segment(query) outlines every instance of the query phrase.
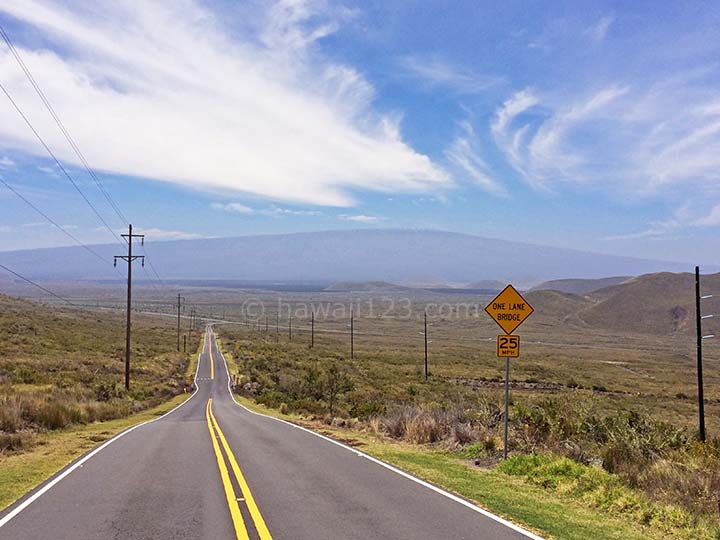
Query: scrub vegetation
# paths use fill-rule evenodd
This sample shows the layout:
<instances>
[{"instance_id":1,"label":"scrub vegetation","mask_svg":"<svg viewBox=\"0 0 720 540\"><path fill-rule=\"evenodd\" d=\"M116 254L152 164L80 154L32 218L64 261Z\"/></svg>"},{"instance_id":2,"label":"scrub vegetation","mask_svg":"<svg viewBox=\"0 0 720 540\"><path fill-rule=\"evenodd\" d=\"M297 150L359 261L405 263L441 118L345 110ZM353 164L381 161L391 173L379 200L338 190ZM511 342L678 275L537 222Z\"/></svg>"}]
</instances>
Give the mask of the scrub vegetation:
<instances>
[{"instance_id":1,"label":"scrub vegetation","mask_svg":"<svg viewBox=\"0 0 720 540\"><path fill-rule=\"evenodd\" d=\"M720 538L718 497L720 493L720 439L712 438L704 445L697 441L690 331L687 321L672 321L682 312L667 295L660 301L669 311L667 323L641 334L636 325L625 332L600 326L595 329L577 319L591 307L594 315L605 309L600 300L540 290L531 297L538 316L525 326L523 356L512 365L509 460L502 462L503 439L502 362L495 359L493 341L464 344L465 330L474 323L481 327L485 319L469 316L462 320L433 318L430 333L437 344L431 344L430 375L426 382L423 371L422 335L398 328L417 324L426 299L413 299L411 319L357 318L354 358L350 358L349 341L342 331L316 335L312 349L306 327L296 320L292 340L287 332L265 331L262 325L218 325L218 331L236 366L236 393L259 404L337 430L370 435L381 441L396 441L422 456L424 451L468 469L538 490L600 513L608 513L656 537ZM716 348L708 349L706 403L710 436L718 434ZM547 533L553 531L532 520L524 522ZM630 284L647 295L648 283ZM665 313L650 301L649 309ZM600 294L615 301L607 289ZM556 538L572 537L551 533ZM474 498L485 505L484 497Z\"/></svg>"},{"instance_id":2,"label":"scrub vegetation","mask_svg":"<svg viewBox=\"0 0 720 540\"><path fill-rule=\"evenodd\" d=\"M172 324L164 320L138 315L134 317L131 383L130 392L124 389L124 317L116 313L83 311L48 306L33 302L0 297L0 462L9 454L24 452L42 442L44 433L126 417L157 405L189 390L191 380L186 373L189 367L189 355L175 351L175 333ZM190 351L197 348L200 333L195 333L190 342Z\"/></svg>"}]
</instances>

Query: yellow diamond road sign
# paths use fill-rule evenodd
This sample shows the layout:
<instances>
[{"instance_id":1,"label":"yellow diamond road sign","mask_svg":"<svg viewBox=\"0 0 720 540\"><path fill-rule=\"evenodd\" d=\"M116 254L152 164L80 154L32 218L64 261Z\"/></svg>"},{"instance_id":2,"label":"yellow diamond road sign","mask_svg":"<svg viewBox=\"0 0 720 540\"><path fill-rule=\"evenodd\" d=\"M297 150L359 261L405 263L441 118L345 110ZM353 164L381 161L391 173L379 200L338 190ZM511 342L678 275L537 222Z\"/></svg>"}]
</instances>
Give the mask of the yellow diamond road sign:
<instances>
[{"instance_id":1,"label":"yellow diamond road sign","mask_svg":"<svg viewBox=\"0 0 720 540\"><path fill-rule=\"evenodd\" d=\"M488 305L485 310L502 329L506 334L510 334L535 311L512 285L508 285L505 289L498 294Z\"/></svg>"}]
</instances>

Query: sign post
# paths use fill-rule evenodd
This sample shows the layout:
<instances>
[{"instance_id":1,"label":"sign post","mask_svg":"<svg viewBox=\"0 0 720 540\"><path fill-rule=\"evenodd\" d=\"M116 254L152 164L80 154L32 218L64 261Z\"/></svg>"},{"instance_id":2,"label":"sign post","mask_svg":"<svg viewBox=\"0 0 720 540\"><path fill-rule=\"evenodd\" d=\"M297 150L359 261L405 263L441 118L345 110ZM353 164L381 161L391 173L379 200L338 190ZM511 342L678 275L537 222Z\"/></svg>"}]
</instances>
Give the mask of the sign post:
<instances>
[{"instance_id":1,"label":"sign post","mask_svg":"<svg viewBox=\"0 0 720 540\"><path fill-rule=\"evenodd\" d=\"M507 459L508 453L509 389L510 358L518 358L520 350L520 336L511 334L535 311L532 307L511 284L501 291L484 309L488 314L502 329L505 335L499 335L497 339L497 356L505 359L505 383L504 388L505 392L504 417L504 446L503 451L504 459Z\"/></svg>"}]
</instances>

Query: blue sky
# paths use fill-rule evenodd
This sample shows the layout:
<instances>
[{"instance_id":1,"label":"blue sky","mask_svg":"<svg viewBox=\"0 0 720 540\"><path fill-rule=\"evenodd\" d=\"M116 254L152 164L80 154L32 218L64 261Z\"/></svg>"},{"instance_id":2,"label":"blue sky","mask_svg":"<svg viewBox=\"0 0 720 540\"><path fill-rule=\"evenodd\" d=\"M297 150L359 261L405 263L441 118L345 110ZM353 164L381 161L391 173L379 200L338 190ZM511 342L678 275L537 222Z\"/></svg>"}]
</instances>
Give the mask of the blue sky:
<instances>
[{"instance_id":1,"label":"blue sky","mask_svg":"<svg viewBox=\"0 0 720 540\"><path fill-rule=\"evenodd\" d=\"M720 7L715 2L391 2L332 2L292 0L277 2L114 2L100 7L84 2L2 0L0 22L91 165L122 210L151 240L368 227L432 228L609 253L704 263L720 264L720 26ZM0 176L83 242L108 242L112 237L43 150L5 96L0 93ZM5 44L0 42L0 81L114 229L123 227L36 96ZM1 185L0 250L63 245L71 242Z\"/></svg>"}]
</instances>

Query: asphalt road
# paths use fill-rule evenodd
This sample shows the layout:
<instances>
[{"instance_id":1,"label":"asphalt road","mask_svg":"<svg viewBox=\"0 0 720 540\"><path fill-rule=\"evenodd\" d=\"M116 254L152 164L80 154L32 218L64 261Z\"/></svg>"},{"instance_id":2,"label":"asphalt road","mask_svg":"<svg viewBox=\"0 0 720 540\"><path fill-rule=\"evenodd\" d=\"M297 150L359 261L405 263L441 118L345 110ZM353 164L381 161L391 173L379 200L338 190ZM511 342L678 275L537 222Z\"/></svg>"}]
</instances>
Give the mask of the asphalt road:
<instances>
[{"instance_id":1,"label":"asphalt road","mask_svg":"<svg viewBox=\"0 0 720 540\"><path fill-rule=\"evenodd\" d=\"M480 511L476 507L378 463L363 454L286 423L250 412L235 403L229 391L226 364L217 349L211 330L198 365L196 393L179 408L154 421L131 430L61 472L0 514L0 539L29 540L41 539L66 540L103 539L143 540L178 539L374 540L379 539L435 540L444 539L511 540L537 538Z\"/></svg>"}]
</instances>

